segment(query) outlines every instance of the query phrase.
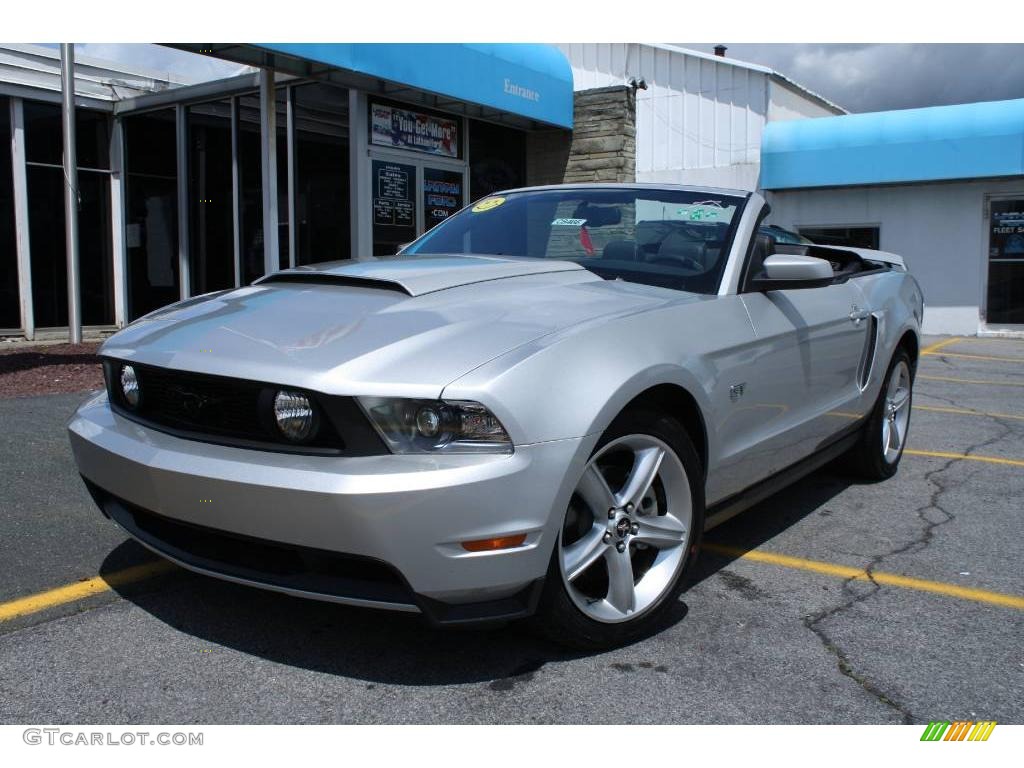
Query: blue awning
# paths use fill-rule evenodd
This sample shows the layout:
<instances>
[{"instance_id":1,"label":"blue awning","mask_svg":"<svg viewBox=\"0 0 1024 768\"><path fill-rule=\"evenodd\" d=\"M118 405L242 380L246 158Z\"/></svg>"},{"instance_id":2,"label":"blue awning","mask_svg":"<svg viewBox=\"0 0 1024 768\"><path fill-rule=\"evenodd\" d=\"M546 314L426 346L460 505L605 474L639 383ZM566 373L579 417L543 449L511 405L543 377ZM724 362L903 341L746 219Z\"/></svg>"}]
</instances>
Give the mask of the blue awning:
<instances>
[{"instance_id":1,"label":"blue awning","mask_svg":"<svg viewBox=\"0 0 1024 768\"><path fill-rule=\"evenodd\" d=\"M761 187L767 190L817 187L899 183L1024 175L1024 99L1019 99L768 123L762 140Z\"/></svg>"},{"instance_id":2,"label":"blue awning","mask_svg":"<svg viewBox=\"0 0 1024 768\"><path fill-rule=\"evenodd\" d=\"M430 44L260 43L253 46L268 52L281 54L365 75L459 100L488 107L555 126L571 129L573 124L573 79L570 65L565 56L554 46L535 44Z\"/></svg>"}]
</instances>

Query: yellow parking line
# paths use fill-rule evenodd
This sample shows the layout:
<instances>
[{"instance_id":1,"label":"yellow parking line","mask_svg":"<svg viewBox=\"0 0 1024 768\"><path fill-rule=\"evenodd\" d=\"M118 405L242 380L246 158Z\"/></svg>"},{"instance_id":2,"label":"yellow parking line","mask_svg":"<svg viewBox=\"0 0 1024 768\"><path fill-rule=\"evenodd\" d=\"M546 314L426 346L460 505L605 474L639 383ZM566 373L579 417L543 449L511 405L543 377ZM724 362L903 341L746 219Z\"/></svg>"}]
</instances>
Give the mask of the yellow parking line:
<instances>
[{"instance_id":1,"label":"yellow parking line","mask_svg":"<svg viewBox=\"0 0 1024 768\"><path fill-rule=\"evenodd\" d=\"M1024 415L1015 415L998 413L971 411L973 410L948 407L916 405L912 409L933 412L996 418L1003 419L1024 420Z\"/></svg>"},{"instance_id":2,"label":"yellow parking line","mask_svg":"<svg viewBox=\"0 0 1024 768\"><path fill-rule=\"evenodd\" d=\"M879 584L938 594L961 599L1024 610L1024 597L1009 594L910 577L886 572L872 571L870 577L865 569L840 565L832 563L795 557L756 550L749 550L727 545L708 542L704 544L704 549L713 553L750 561L817 573L844 579L873 580Z\"/></svg>"},{"instance_id":3,"label":"yellow parking line","mask_svg":"<svg viewBox=\"0 0 1024 768\"><path fill-rule=\"evenodd\" d=\"M140 581L172 570L176 567L169 561L161 560L134 566L102 576L95 577L0 604L0 622L23 616L33 614L47 609L79 600L108 591L112 588Z\"/></svg>"},{"instance_id":4,"label":"yellow parking line","mask_svg":"<svg viewBox=\"0 0 1024 768\"><path fill-rule=\"evenodd\" d=\"M918 456L951 459L976 461L997 464L1013 466L1024 467L1024 460L1010 459L996 457L936 451L917 450L907 448L903 453Z\"/></svg>"},{"instance_id":5,"label":"yellow parking line","mask_svg":"<svg viewBox=\"0 0 1024 768\"><path fill-rule=\"evenodd\" d=\"M1009 362L1020 363L1024 364L1024 358L1018 357L994 356L981 355L953 352L940 351L942 352L932 352L927 354L935 354L944 357L948 357L969 359L990 361Z\"/></svg>"},{"instance_id":6,"label":"yellow parking line","mask_svg":"<svg viewBox=\"0 0 1024 768\"><path fill-rule=\"evenodd\" d=\"M953 337L937 342L921 350L920 354L923 356L933 354L937 351L945 347L962 341L962 337Z\"/></svg>"},{"instance_id":7,"label":"yellow parking line","mask_svg":"<svg viewBox=\"0 0 1024 768\"><path fill-rule=\"evenodd\" d=\"M958 378L928 375L922 374L917 374L914 379L959 383L989 385L1005 386L1024 387L1024 382L1014 382Z\"/></svg>"}]
</instances>

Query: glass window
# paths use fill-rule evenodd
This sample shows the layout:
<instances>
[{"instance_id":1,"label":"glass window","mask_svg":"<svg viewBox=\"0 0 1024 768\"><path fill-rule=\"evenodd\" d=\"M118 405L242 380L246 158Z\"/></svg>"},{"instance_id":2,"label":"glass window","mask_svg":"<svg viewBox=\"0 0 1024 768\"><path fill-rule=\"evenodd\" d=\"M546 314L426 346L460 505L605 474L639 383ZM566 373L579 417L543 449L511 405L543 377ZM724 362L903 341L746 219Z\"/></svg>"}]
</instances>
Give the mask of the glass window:
<instances>
[{"instance_id":1,"label":"glass window","mask_svg":"<svg viewBox=\"0 0 1024 768\"><path fill-rule=\"evenodd\" d=\"M64 178L62 169L48 166L29 165L27 169L33 308L36 327L42 328L67 326L67 284L64 211L63 202ZM79 259L81 320L84 325L112 325L114 321L112 265L110 178L106 173L80 170L78 174L79 200Z\"/></svg>"},{"instance_id":2,"label":"glass window","mask_svg":"<svg viewBox=\"0 0 1024 768\"><path fill-rule=\"evenodd\" d=\"M705 293L716 293L745 198L699 192L625 187L599 188L594 187L521 192L488 197L444 221L405 250L405 254L480 254L572 260L603 277Z\"/></svg>"},{"instance_id":3,"label":"glass window","mask_svg":"<svg viewBox=\"0 0 1024 768\"><path fill-rule=\"evenodd\" d=\"M177 229L177 182L175 113L172 108L124 118L123 125L126 156L126 236L129 318L134 319L179 299L179 281Z\"/></svg>"},{"instance_id":4,"label":"glass window","mask_svg":"<svg viewBox=\"0 0 1024 768\"><path fill-rule=\"evenodd\" d=\"M244 96L239 99L239 148L242 244L242 283L247 284L264 275L264 240L262 210L262 197L260 113L258 96ZM277 125L277 178L279 266L286 269L289 263L288 248L287 122L284 88L279 88L276 99Z\"/></svg>"},{"instance_id":5,"label":"glass window","mask_svg":"<svg viewBox=\"0 0 1024 768\"><path fill-rule=\"evenodd\" d=\"M17 261L15 220L13 194L13 181L11 143L10 110L9 100L5 97L0 97L0 329L16 329L21 327L20 302Z\"/></svg>"},{"instance_id":6,"label":"glass window","mask_svg":"<svg viewBox=\"0 0 1024 768\"><path fill-rule=\"evenodd\" d=\"M472 120L469 126L470 200L476 200L499 191L526 186L526 139L525 132L486 122Z\"/></svg>"},{"instance_id":7,"label":"glass window","mask_svg":"<svg viewBox=\"0 0 1024 768\"><path fill-rule=\"evenodd\" d=\"M417 166L373 159L371 171L373 231L373 256L395 255L404 245L416 239L416 213L415 209Z\"/></svg>"},{"instance_id":8,"label":"glass window","mask_svg":"<svg viewBox=\"0 0 1024 768\"><path fill-rule=\"evenodd\" d=\"M800 227L799 234L820 245L829 245L865 248L875 250L879 250L880 230L877 226L869 227Z\"/></svg>"},{"instance_id":9,"label":"glass window","mask_svg":"<svg viewBox=\"0 0 1024 768\"><path fill-rule=\"evenodd\" d=\"M55 104L25 101L23 106L25 123L30 253L34 320L38 328L67 326L67 278L63 199L64 187L61 107ZM111 213L109 165L109 116L104 113L76 108L76 136L78 191L79 260L81 321L85 325L109 325L114 323L113 298Z\"/></svg>"},{"instance_id":10,"label":"glass window","mask_svg":"<svg viewBox=\"0 0 1024 768\"><path fill-rule=\"evenodd\" d=\"M288 178L287 118L286 92L284 88L277 89L276 106L277 133L276 140L277 201L278 229L279 267L284 270L289 267L289 263Z\"/></svg>"},{"instance_id":11,"label":"glass window","mask_svg":"<svg viewBox=\"0 0 1024 768\"><path fill-rule=\"evenodd\" d=\"M247 285L264 274L262 211L262 195L259 98L249 96L240 99L239 116L238 156L240 180L240 209L242 241L240 249L241 259L241 283Z\"/></svg>"},{"instance_id":12,"label":"glass window","mask_svg":"<svg viewBox=\"0 0 1024 768\"><path fill-rule=\"evenodd\" d=\"M1010 200L993 200L990 204L988 293L986 320L990 324L1024 325L1024 199Z\"/></svg>"},{"instance_id":13,"label":"glass window","mask_svg":"<svg viewBox=\"0 0 1024 768\"><path fill-rule=\"evenodd\" d=\"M234 286L234 276L231 105L230 100L192 106L188 109L190 247L189 251L190 265L191 293L197 295Z\"/></svg>"},{"instance_id":14,"label":"glass window","mask_svg":"<svg viewBox=\"0 0 1024 768\"><path fill-rule=\"evenodd\" d=\"M24 104L24 113L26 144L26 158L28 162L63 165L63 142L62 113L60 105L26 100ZM78 167L109 170L110 118L106 113L78 108L76 112L76 150Z\"/></svg>"},{"instance_id":15,"label":"glass window","mask_svg":"<svg viewBox=\"0 0 1024 768\"><path fill-rule=\"evenodd\" d=\"M299 265L350 258L349 129L348 91L328 84L312 83L294 88L296 135L296 234L297 248L296 261Z\"/></svg>"},{"instance_id":16,"label":"glass window","mask_svg":"<svg viewBox=\"0 0 1024 768\"><path fill-rule=\"evenodd\" d=\"M422 195L424 229L428 230L458 212L464 205L463 197L464 177L463 172L425 167L422 171L423 186Z\"/></svg>"}]
</instances>

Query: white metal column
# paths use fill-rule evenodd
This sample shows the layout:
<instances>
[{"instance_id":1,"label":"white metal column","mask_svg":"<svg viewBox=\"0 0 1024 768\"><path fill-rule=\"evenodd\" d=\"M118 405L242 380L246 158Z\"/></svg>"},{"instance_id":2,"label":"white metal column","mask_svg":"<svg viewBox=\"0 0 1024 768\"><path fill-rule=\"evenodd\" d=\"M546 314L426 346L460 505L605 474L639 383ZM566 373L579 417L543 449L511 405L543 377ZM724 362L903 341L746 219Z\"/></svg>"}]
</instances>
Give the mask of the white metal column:
<instances>
[{"instance_id":1,"label":"white metal column","mask_svg":"<svg viewBox=\"0 0 1024 768\"><path fill-rule=\"evenodd\" d=\"M277 160L276 143L277 139L276 96L274 84L274 71L264 67L260 72L260 119L264 253L264 274L268 274L279 269L278 217L277 194Z\"/></svg>"},{"instance_id":2,"label":"white metal column","mask_svg":"<svg viewBox=\"0 0 1024 768\"><path fill-rule=\"evenodd\" d=\"M127 322L127 260L124 218L125 191L123 129L121 118L113 118L110 145L111 171L110 179L113 276L115 323L118 327L124 327Z\"/></svg>"},{"instance_id":3,"label":"white metal column","mask_svg":"<svg viewBox=\"0 0 1024 768\"><path fill-rule=\"evenodd\" d=\"M20 303L20 311L22 330L28 340L34 340L34 318L30 250L28 196L27 187L23 101L19 98L11 98L10 103L12 134L12 155L13 189L16 233L16 246Z\"/></svg>"},{"instance_id":4,"label":"white metal column","mask_svg":"<svg viewBox=\"0 0 1024 768\"><path fill-rule=\"evenodd\" d=\"M187 128L187 108L179 103L175 108L176 130L177 210L178 251L179 273L179 295L182 300L187 299L191 294L190 266L189 261L189 194Z\"/></svg>"},{"instance_id":5,"label":"white metal column","mask_svg":"<svg viewBox=\"0 0 1024 768\"><path fill-rule=\"evenodd\" d=\"M232 197L233 256L234 270L234 285L238 288L241 284L241 245L242 241L240 197L239 136L239 97L231 97L231 104Z\"/></svg>"},{"instance_id":6,"label":"white metal column","mask_svg":"<svg viewBox=\"0 0 1024 768\"><path fill-rule=\"evenodd\" d=\"M366 94L352 89L349 93L349 174L351 250L350 257L354 259L362 259L371 256L373 251L371 170L369 152L368 108Z\"/></svg>"},{"instance_id":7,"label":"white metal column","mask_svg":"<svg viewBox=\"0 0 1024 768\"><path fill-rule=\"evenodd\" d=\"M77 161L75 106L74 44L61 44L62 123L63 145L65 237L67 269L67 299L69 343L74 344L81 343L82 337L80 296L78 211L80 202L79 197Z\"/></svg>"},{"instance_id":8,"label":"white metal column","mask_svg":"<svg viewBox=\"0 0 1024 768\"><path fill-rule=\"evenodd\" d=\"M298 230L296 224L296 156L294 94L293 86L286 86L286 125L287 147L287 186L288 198L287 202L289 242L289 267L295 267L297 263Z\"/></svg>"}]
</instances>

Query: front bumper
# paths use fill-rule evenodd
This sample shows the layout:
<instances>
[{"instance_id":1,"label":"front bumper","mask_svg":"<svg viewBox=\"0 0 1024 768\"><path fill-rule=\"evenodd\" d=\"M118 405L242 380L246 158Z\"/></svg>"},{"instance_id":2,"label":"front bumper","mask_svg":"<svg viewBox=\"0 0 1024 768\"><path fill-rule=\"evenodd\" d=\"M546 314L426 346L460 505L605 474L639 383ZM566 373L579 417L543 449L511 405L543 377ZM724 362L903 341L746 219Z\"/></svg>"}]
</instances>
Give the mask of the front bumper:
<instances>
[{"instance_id":1,"label":"front bumper","mask_svg":"<svg viewBox=\"0 0 1024 768\"><path fill-rule=\"evenodd\" d=\"M420 612L441 623L503 618L530 613L547 568L557 529L585 457L579 438L517 447L514 455L397 455L358 457L314 457L235 448L184 439L148 428L115 414L102 393L81 406L68 425L73 452L80 471L101 508L140 542L186 567L223 578L298 595L346 603ZM524 546L492 552L466 552L460 542L526 533Z\"/></svg>"}]
</instances>

